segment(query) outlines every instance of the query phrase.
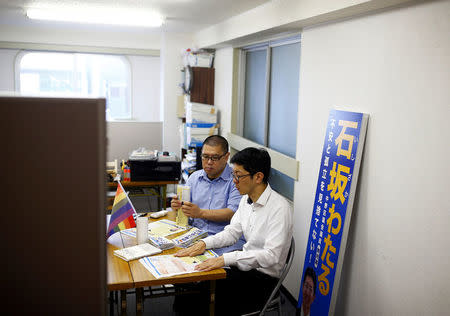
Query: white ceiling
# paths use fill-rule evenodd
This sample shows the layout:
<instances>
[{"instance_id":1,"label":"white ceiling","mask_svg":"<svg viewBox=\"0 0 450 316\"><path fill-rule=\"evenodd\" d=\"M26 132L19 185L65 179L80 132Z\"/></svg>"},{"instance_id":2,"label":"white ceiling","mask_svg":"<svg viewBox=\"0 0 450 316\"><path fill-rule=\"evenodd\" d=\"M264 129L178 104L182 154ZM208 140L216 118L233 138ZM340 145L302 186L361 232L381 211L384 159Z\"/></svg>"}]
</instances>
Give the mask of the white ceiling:
<instances>
[{"instance_id":1,"label":"white ceiling","mask_svg":"<svg viewBox=\"0 0 450 316\"><path fill-rule=\"evenodd\" d=\"M0 24L13 26L26 27L55 25L62 29L67 28L85 28L89 26L72 23L54 22L30 20L26 18L24 12L26 8L41 5L57 5L62 6L75 4L79 7L89 5L129 9L153 10L163 15L165 19L165 23L162 28L154 29L149 28L145 31L152 32L159 32L163 31L172 32L195 32L223 21L233 16L238 15L244 12L271 1L272 0L0 0ZM116 29L123 28L132 30L134 27L120 27L116 26L108 28ZM101 28L106 28L106 26L98 26Z\"/></svg>"}]
</instances>

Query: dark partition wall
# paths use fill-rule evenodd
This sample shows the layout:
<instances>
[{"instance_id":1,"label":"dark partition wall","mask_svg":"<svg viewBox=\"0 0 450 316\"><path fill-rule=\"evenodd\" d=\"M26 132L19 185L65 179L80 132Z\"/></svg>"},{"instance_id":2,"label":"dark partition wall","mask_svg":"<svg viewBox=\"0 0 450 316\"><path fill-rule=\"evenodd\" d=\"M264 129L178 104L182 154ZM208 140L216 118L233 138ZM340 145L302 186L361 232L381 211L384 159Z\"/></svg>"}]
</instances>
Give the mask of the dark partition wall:
<instances>
[{"instance_id":1,"label":"dark partition wall","mask_svg":"<svg viewBox=\"0 0 450 316\"><path fill-rule=\"evenodd\" d=\"M12 310L14 315L104 315L106 310L105 171L106 136L105 131L105 99L72 99L17 97L0 97L0 114L1 153L0 158L2 207L0 213L2 227L0 231L2 260L1 284L6 297L6 310Z\"/></svg>"}]
</instances>

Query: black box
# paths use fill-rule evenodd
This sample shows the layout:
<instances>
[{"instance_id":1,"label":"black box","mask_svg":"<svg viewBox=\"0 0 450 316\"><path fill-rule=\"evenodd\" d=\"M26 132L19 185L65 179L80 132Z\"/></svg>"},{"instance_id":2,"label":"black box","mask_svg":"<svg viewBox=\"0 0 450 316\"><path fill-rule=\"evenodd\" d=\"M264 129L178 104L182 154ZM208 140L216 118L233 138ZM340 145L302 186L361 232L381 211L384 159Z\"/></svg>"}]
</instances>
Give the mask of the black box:
<instances>
[{"instance_id":1,"label":"black box","mask_svg":"<svg viewBox=\"0 0 450 316\"><path fill-rule=\"evenodd\" d=\"M158 161L157 159L151 160L129 160L131 181L176 181L180 180L181 174L181 162L177 161Z\"/></svg>"}]
</instances>

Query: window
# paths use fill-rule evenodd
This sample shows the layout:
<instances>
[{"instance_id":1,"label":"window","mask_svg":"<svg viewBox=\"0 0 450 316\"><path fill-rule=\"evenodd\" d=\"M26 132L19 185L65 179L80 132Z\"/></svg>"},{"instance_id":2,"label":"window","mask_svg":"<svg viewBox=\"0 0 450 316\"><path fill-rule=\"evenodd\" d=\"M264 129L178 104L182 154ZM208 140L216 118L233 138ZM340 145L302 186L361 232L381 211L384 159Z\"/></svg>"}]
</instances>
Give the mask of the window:
<instances>
[{"instance_id":1,"label":"window","mask_svg":"<svg viewBox=\"0 0 450 316\"><path fill-rule=\"evenodd\" d=\"M112 55L48 52L25 52L18 56L16 67L18 75L18 82L17 89L24 94L78 97L106 97L106 116L108 120L119 119L131 119L132 115L131 106L131 76L130 65L125 57Z\"/></svg>"},{"instance_id":2,"label":"window","mask_svg":"<svg viewBox=\"0 0 450 316\"><path fill-rule=\"evenodd\" d=\"M251 141L295 159L297 134L297 118L300 60L300 36L256 45L242 49L243 63L242 70L244 71L243 80L244 80L241 107L243 107L243 118L241 122L241 136ZM276 191L293 200L294 184L294 178L283 173L273 167L271 174L270 184Z\"/></svg>"}]
</instances>

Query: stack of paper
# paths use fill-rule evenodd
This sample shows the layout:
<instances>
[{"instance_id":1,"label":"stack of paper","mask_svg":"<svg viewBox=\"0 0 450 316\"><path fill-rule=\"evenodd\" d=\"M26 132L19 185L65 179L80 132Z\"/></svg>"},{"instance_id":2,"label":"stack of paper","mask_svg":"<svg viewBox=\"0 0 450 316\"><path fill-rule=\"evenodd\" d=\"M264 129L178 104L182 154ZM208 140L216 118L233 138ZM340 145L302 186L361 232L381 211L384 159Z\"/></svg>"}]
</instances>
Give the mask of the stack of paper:
<instances>
[{"instance_id":1,"label":"stack of paper","mask_svg":"<svg viewBox=\"0 0 450 316\"><path fill-rule=\"evenodd\" d=\"M214 106L210 105L192 102L186 102L186 141L189 146L196 146L200 147L205 139L209 136L218 134L217 112Z\"/></svg>"},{"instance_id":2,"label":"stack of paper","mask_svg":"<svg viewBox=\"0 0 450 316\"><path fill-rule=\"evenodd\" d=\"M182 247L183 248L188 247L193 243L198 240L204 238L208 236L208 233L195 227L194 227L186 233L183 234L177 237L172 240L178 247Z\"/></svg>"},{"instance_id":3,"label":"stack of paper","mask_svg":"<svg viewBox=\"0 0 450 316\"><path fill-rule=\"evenodd\" d=\"M147 243L143 243L145 244L141 244L134 246L125 248L117 250L114 251L114 255L115 255L126 261L128 261L138 259L144 257L149 256L160 253L163 251Z\"/></svg>"},{"instance_id":4,"label":"stack of paper","mask_svg":"<svg viewBox=\"0 0 450 316\"><path fill-rule=\"evenodd\" d=\"M186 229L187 228L179 225L178 226L176 222L170 220L164 219L150 223L149 224L149 235L152 236L157 236L164 237L186 230Z\"/></svg>"},{"instance_id":5,"label":"stack of paper","mask_svg":"<svg viewBox=\"0 0 450 316\"><path fill-rule=\"evenodd\" d=\"M149 242L156 247L162 250L170 249L174 247L175 245L176 244L172 241L164 237L159 236L155 236L149 235Z\"/></svg>"},{"instance_id":6,"label":"stack of paper","mask_svg":"<svg viewBox=\"0 0 450 316\"><path fill-rule=\"evenodd\" d=\"M212 105L198 103L192 102L186 102L186 120L187 126L194 127L211 127L217 123L217 113L216 108Z\"/></svg>"}]
</instances>

